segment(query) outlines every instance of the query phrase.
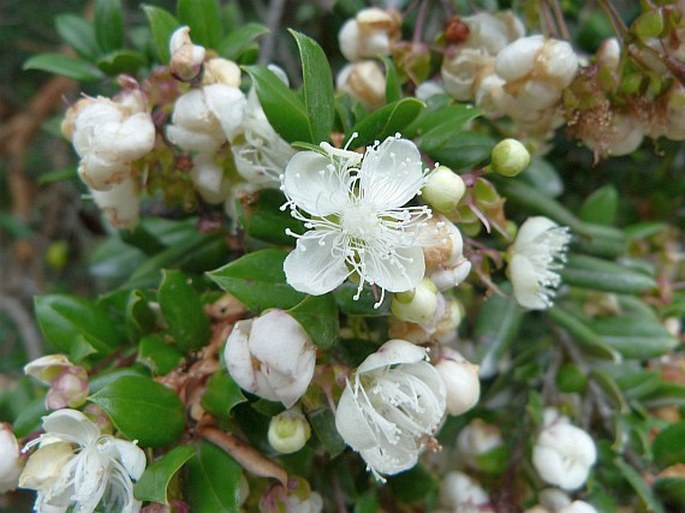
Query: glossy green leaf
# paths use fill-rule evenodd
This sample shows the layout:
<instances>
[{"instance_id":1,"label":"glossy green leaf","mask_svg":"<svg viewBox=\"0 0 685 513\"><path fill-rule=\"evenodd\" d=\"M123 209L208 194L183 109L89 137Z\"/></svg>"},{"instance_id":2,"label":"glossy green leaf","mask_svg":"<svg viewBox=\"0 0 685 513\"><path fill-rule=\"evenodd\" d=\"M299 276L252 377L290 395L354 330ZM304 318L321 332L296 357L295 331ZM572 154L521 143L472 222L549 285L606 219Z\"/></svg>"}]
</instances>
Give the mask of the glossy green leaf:
<instances>
[{"instance_id":1,"label":"glossy green leaf","mask_svg":"<svg viewBox=\"0 0 685 513\"><path fill-rule=\"evenodd\" d=\"M174 476L195 453L194 447L187 445L178 445L148 466L134 487L134 495L137 500L155 502L165 504L169 504L168 490L169 484Z\"/></svg>"},{"instance_id":2,"label":"glossy green leaf","mask_svg":"<svg viewBox=\"0 0 685 513\"><path fill-rule=\"evenodd\" d=\"M41 424L42 417L50 413L45 406L45 397L38 397L30 402L21 412L16 418L13 423L13 431L18 438L26 437L32 432L39 428Z\"/></svg>"},{"instance_id":3,"label":"glossy green leaf","mask_svg":"<svg viewBox=\"0 0 685 513\"><path fill-rule=\"evenodd\" d=\"M369 286L364 286L358 299L354 299L358 289L357 284L347 281L335 289L334 294L336 301L341 312L348 315L360 315L370 317L380 317L389 315L391 301L389 295L386 296L382 304L377 308L374 307L379 298L379 293Z\"/></svg>"},{"instance_id":4,"label":"glossy green leaf","mask_svg":"<svg viewBox=\"0 0 685 513\"><path fill-rule=\"evenodd\" d=\"M206 390L201 401L203 407L216 416L220 418L229 416L233 408L237 405L247 401L240 388L231 377L229 374L223 371L218 371L212 375L207 383Z\"/></svg>"},{"instance_id":5,"label":"glossy green leaf","mask_svg":"<svg viewBox=\"0 0 685 513\"><path fill-rule=\"evenodd\" d=\"M436 126L449 120L455 112L451 110L455 104L453 99L446 94L432 95L425 101L426 107L402 132L405 137L413 139L422 135Z\"/></svg>"},{"instance_id":6,"label":"glossy green leaf","mask_svg":"<svg viewBox=\"0 0 685 513\"><path fill-rule=\"evenodd\" d=\"M74 49L80 56L88 60L94 60L100 55L101 51L96 39L95 30L92 23L80 16L69 14L57 15L55 19L56 30L64 42Z\"/></svg>"},{"instance_id":7,"label":"glossy green leaf","mask_svg":"<svg viewBox=\"0 0 685 513\"><path fill-rule=\"evenodd\" d=\"M259 38L269 32L268 28L262 24L254 22L249 22L236 28L232 31L224 38L219 46L218 51L221 56L234 61L238 61L244 52L249 48L254 45Z\"/></svg>"},{"instance_id":8,"label":"glossy green leaf","mask_svg":"<svg viewBox=\"0 0 685 513\"><path fill-rule=\"evenodd\" d=\"M177 18L182 25L186 25L190 27L190 36L194 43L210 48L218 49L222 39L222 29L219 2L216 0L178 0L177 7Z\"/></svg>"},{"instance_id":9,"label":"glossy green leaf","mask_svg":"<svg viewBox=\"0 0 685 513\"><path fill-rule=\"evenodd\" d=\"M268 308L279 308L286 309L294 307L305 298L305 294L296 291L286 283L285 275L283 269L283 263L288 252L276 249L264 249L246 255L226 265L206 274L220 287L233 295L255 313L259 313Z\"/></svg>"},{"instance_id":10,"label":"glossy green leaf","mask_svg":"<svg viewBox=\"0 0 685 513\"><path fill-rule=\"evenodd\" d=\"M616 217L619 199L617 189L612 185L607 185L592 193L584 202L581 206L579 216L581 220L602 225L612 225Z\"/></svg>"},{"instance_id":11,"label":"glossy green leaf","mask_svg":"<svg viewBox=\"0 0 685 513\"><path fill-rule=\"evenodd\" d=\"M310 137L308 141L315 144L324 141L328 141L333 125L335 113L332 74L328 60L323 50L315 40L299 32L289 29L290 34L294 37L298 47L302 67L303 79L303 89L304 103L308 116Z\"/></svg>"},{"instance_id":12,"label":"glossy green leaf","mask_svg":"<svg viewBox=\"0 0 685 513\"><path fill-rule=\"evenodd\" d=\"M630 315L619 315L615 316L598 318L589 325L606 342L626 358L649 359L659 356L678 346L679 341L669 333L661 323L652 319Z\"/></svg>"},{"instance_id":13,"label":"glossy green leaf","mask_svg":"<svg viewBox=\"0 0 685 513\"><path fill-rule=\"evenodd\" d=\"M338 310L335 298L331 292L320 296L308 296L295 306L288 311L292 317L296 319L310 336L315 344L322 349L328 349L334 345L337 340L339 328L338 317Z\"/></svg>"},{"instance_id":14,"label":"glossy green leaf","mask_svg":"<svg viewBox=\"0 0 685 513\"><path fill-rule=\"evenodd\" d=\"M137 360L151 370L156 375L164 376L179 365L184 358L185 354L175 346L166 342L162 334L153 333L142 337L139 343Z\"/></svg>"},{"instance_id":15,"label":"glossy green leaf","mask_svg":"<svg viewBox=\"0 0 685 513\"><path fill-rule=\"evenodd\" d=\"M108 52L121 49L123 45L124 37L123 9L121 0L96 0L95 5L95 20L94 22L96 38L99 46L104 52Z\"/></svg>"},{"instance_id":16,"label":"glossy green leaf","mask_svg":"<svg viewBox=\"0 0 685 513\"><path fill-rule=\"evenodd\" d=\"M386 105L402 99L402 88L398 74L397 68L391 58L387 56L381 56L385 67L386 77L385 99Z\"/></svg>"},{"instance_id":17,"label":"glossy green leaf","mask_svg":"<svg viewBox=\"0 0 685 513\"><path fill-rule=\"evenodd\" d=\"M184 350L192 350L200 348L207 344L210 334L209 318L204 313L203 306L197 293L191 285L191 279L182 272L174 270L164 270L158 294L158 299L162 313L167 324L169 331L174 337L178 346Z\"/></svg>"},{"instance_id":18,"label":"glossy green leaf","mask_svg":"<svg viewBox=\"0 0 685 513\"><path fill-rule=\"evenodd\" d=\"M359 134L353 141L353 147L364 146L372 143L376 140L382 141L386 138L402 132L402 130L414 120L424 108L425 103L415 98L406 98L384 106L368 115L361 120L353 127L352 132Z\"/></svg>"},{"instance_id":19,"label":"glossy green leaf","mask_svg":"<svg viewBox=\"0 0 685 513\"><path fill-rule=\"evenodd\" d=\"M288 212L284 212L279 209L286 201L285 196L278 189L264 189L258 192L258 198L248 205L236 200L237 211L240 222L246 233L255 238L280 245L294 245L295 241L294 237L286 234L286 229L291 229L294 233L301 234L306 231L302 222L294 218Z\"/></svg>"},{"instance_id":20,"label":"glossy green leaf","mask_svg":"<svg viewBox=\"0 0 685 513\"><path fill-rule=\"evenodd\" d=\"M150 307L150 299L141 290L133 290L128 293L127 301L125 306L126 322L128 332L138 336L153 329L157 320L156 315Z\"/></svg>"},{"instance_id":21,"label":"glossy green leaf","mask_svg":"<svg viewBox=\"0 0 685 513\"><path fill-rule=\"evenodd\" d=\"M38 322L44 335L59 351L70 355L78 361L91 352L96 352L102 355L107 355L118 349L123 342L121 335L116 325L109 318L102 307L75 296L64 294L41 295L35 298L35 311Z\"/></svg>"},{"instance_id":22,"label":"glossy green leaf","mask_svg":"<svg viewBox=\"0 0 685 513\"><path fill-rule=\"evenodd\" d=\"M169 42L172 34L180 25L177 19L170 13L162 8L150 5L144 5L143 9L146 15L152 34L154 47L158 57L162 63L168 63L170 59L169 46Z\"/></svg>"},{"instance_id":23,"label":"glossy green leaf","mask_svg":"<svg viewBox=\"0 0 685 513\"><path fill-rule=\"evenodd\" d=\"M187 464L187 473L184 485L184 495L193 513L239 513L240 483L242 472L240 465L221 449L211 443L202 441L195 456Z\"/></svg>"},{"instance_id":24,"label":"glossy green leaf","mask_svg":"<svg viewBox=\"0 0 685 513\"><path fill-rule=\"evenodd\" d=\"M463 129L465 125L482 114L480 110L469 105L461 104L456 104L447 108L450 112L450 116L446 119L427 130L421 137L419 144L424 151L431 152L439 151L444 145L449 145L452 140L456 138Z\"/></svg>"},{"instance_id":25,"label":"glossy green leaf","mask_svg":"<svg viewBox=\"0 0 685 513\"><path fill-rule=\"evenodd\" d=\"M101 372L89 380L89 393L94 394L106 386L124 377L136 377L149 378L149 372L145 369L138 366L127 366L129 367L114 368L116 369Z\"/></svg>"},{"instance_id":26,"label":"glossy green leaf","mask_svg":"<svg viewBox=\"0 0 685 513\"><path fill-rule=\"evenodd\" d=\"M251 77L261 105L269 122L279 135L288 142L301 141L312 142L307 111L303 103L297 95L291 90L272 72L264 66L252 65L243 68Z\"/></svg>"},{"instance_id":27,"label":"glossy green leaf","mask_svg":"<svg viewBox=\"0 0 685 513\"><path fill-rule=\"evenodd\" d=\"M335 425L335 416L329 408L321 408L307 413L307 417L314 433L320 441L326 448L331 458L334 458L345 450L346 445L339 433Z\"/></svg>"},{"instance_id":28,"label":"glossy green leaf","mask_svg":"<svg viewBox=\"0 0 685 513\"><path fill-rule=\"evenodd\" d=\"M166 445L178 439L183 433L185 426L185 407L173 391L149 378L136 376L124 376L107 384L89 398L107 413L118 430L131 440L138 440L141 447L158 447Z\"/></svg>"},{"instance_id":29,"label":"glossy green leaf","mask_svg":"<svg viewBox=\"0 0 685 513\"><path fill-rule=\"evenodd\" d=\"M545 195L553 198L558 196L564 191L564 184L556 169L545 159L538 157L533 157L529 166L516 177L523 181Z\"/></svg>"},{"instance_id":30,"label":"glossy green leaf","mask_svg":"<svg viewBox=\"0 0 685 513\"><path fill-rule=\"evenodd\" d=\"M661 430L654 441L652 448L655 460L660 465L664 467L678 463L685 463L685 421L680 421L669 426Z\"/></svg>"},{"instance_id":31,"label":"glossy green leaf","mask_svg":"<svg viewBox=\"0 0 685 513\"><path fill-rule=\"evenodd\" d=\"M134 50L122 49L113 51L99 58L96 63L99 69L109 75L115 75L123 73L135 74L138 69L147 63L145 56L141 53Z\"/></svg>"},{"instance_id":32,"label":"glossy green leaf","mask_svg":"<svg viewBox=\"0 0 685 513\"><path fill-rule=\"evenodd\" d=\"M93 81L102 79L105 75L96 67L90 63L84 60L67 56L62 54L52 53L42 53L33 56L23 63L23 70L39 70L65 76L80 81Z\"/></svg>"},{"instance_id":33,"label":"glossy green leaf","mask_svg":"<svg viewBox=\"0 0 685 513\"><path fill-rule=\"evenodd\" d=\"M496 141L491 137L480 132L462 131L450 137L449 140L438 148L424 148L423 143L419 143L419 147L424 151L435 161L447 166L456 171L474 167L488 160Z\"/></svg>"},{"instance_id":34,"label":"glossy green leaf","mask_svg":"<svg viewBox=\"0 0 685 513\"><path fill-rule=\"evenodd\" d=\"M653 278L641 272L630 269L611 261L590 256L570 254L566 263L560 274L564 283L579 287L610 292L626 294L635 294L647 291L657 286Z\"/></svg>"}]
</instances>

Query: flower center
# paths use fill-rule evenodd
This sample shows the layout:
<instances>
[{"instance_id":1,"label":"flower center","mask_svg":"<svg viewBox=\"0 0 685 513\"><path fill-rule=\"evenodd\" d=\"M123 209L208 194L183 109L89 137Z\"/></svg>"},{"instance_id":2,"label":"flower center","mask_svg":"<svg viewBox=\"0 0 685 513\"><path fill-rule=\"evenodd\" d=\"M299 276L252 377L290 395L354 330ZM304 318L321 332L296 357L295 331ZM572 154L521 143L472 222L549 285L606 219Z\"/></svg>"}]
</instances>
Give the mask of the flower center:
<instances>
[{"instance_id":1,"label":"flower center","mask_svg":"<svg viewBox=\"0 0 685 513\"><path fill-rule=\"evenodd\" d=\"M372 237L377 234L380 228L380 221L373 209L368 206L356 204L348 206L342 213L341 220L341 224L344 231L352 237L359 238L363 238Z\"/></svg>"}]
</instances>

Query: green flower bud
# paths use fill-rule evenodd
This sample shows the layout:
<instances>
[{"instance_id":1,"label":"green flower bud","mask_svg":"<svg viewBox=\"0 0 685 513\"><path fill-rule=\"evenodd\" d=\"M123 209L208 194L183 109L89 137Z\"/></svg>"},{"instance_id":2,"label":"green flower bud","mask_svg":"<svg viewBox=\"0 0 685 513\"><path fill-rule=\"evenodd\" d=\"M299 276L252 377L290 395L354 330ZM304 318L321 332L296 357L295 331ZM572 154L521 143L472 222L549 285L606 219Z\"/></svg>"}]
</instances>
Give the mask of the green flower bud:
<instances>
[{"instance_id":1,"label":"green flower bud","mask_svg":"<svg viewBox=\"0 0 685 513\"><path fill-rule=\"evenodd\" d=\"M421 324L426 324L431 321L437 308L437 288L433 282L428 278L424 278L413 291L410 291L394 294L391 303L391 311L399 320Z\"/></svg>"},{"instance_id":2,"label":"green flower bud","mask_svg":"<svg viewBox=\"0 0 685 513\"><path fill-rule=\"evenodd\" d=\"M425 185L422 190L422 197L434 210L443 213L447 213L455 209L457 205L464 195L466 190L466 187L462 178L447 167L443 166L438 166L428 177Z\"/></svg>"},{"instance_id":3,"label":"green flower bud","mask_svg":"<svg viewBox=\"0 0 685 513\"><path fill-rule=\"evenodd\" d=\"M634 33L643 41L658 37L660 36L664 29L664 20L663 15L660 9L656 9L642 14L634 21L633 28Z\"/></svg>"},{"instance_id":4,"label":"green flower bud","mask_svg":"<svg viewBox=\"0 0 685 513\"><path fill-rule=\"evenodd\" d=\"M504 139L497 144L493 149L491 157L492 159L490 166L490 170L498 174L509 177L514 177L524 170L529 166L531 159L530 154L523 144L517 140L513 139Z\"/></svg>"},{"instance_id":5,"label":"green flower bud","mask_svg":"<svg viewBox=\"0 0 685 513\"><path fill-rule=\"evenodd\" d=\"M294 408L285 411L275 416L271 419L268 431L268 440L270 445L278 452L282 454L288 454L293 453L299 450L304 446L311 435L311 429L305 417L298 408Z\"/></svg>"}]
</instances>

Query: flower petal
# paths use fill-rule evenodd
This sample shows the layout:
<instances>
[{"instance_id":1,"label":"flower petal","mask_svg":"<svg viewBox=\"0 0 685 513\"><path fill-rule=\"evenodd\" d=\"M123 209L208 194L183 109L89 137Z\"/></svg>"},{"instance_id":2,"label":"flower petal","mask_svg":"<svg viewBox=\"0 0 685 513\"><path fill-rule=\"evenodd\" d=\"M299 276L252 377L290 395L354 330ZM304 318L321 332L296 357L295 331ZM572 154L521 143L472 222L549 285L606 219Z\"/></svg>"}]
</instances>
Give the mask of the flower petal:
<instances>
[{"instance_id":1,"label":"flower petal","mask_svg":"<svg viewBox=\"0 0 685 513\"><path fill-rule=\"evenodd\" d=\"M71 409L60 409L43 418L43 428L47 434L55 436L65 441L76 443L83 446L90 444L99 436L100 431L96 424L94 423L80 411Z\"/></svg>"},{"instance_id":2,"label":"flower petal","mask_svg":"<svg viewBox=\"0 0 685 513\"><path fill-rule=\"evenodd\" d=\"M367 357L360 365L357 370L358 374L372 371L380 368L402 364L410 364L420 362L426 359L427 352L425 348L413 344L405 340L399 339L393 339L384 343L378 350Z\"/></svg>"},{"instance_id":3,"label":"flower petal","mask_svg":"<svg viewBox=\"0 0 685 513\"><path fill-rule=\"evenodd\" d=\"M253 366L248 343L250 332L254 321L251 319L237 321L227 339L224 350L224 359L228 372L238 385L246 391L254 393L257 387L255 373Z\"/></svg>"},{"instance_id":4,"label":"flower petal","mask_svg":"<svg viewBox=\"0 0 685 513\"><path fill-rule=\"evenodd\" d=\"M348 201L347 174L334 166L331 161L319 153L311 151L303 151L295 154L288 163L284 172L283 185L286 196L296 205L311 214L321 216L325 216L339 211Z\"/></svg>"},{"instance_id":5,"label":"flower petal","mask_svg":"<svg viewBox=\"0 0 685 513\"><path fill-rule=\"evenodd\" d=\"M331 291L343 282L350 273L345 264L345 253L338 250L340 233L336 232L325 233L310 230L297 240L296 248L286 258L284 262L284 270L288 284L298 291L314 295L321 295Z\"/></svg>"},{"instance_id":6,"label":"flower petal","mask_svg":"<svg viewBox=\"0 0 685 513\"><path fill-rule=\"evenodd\" d=\"M425 270L425 263L423 251L421 246L393 248L391 255L381 255L371 249L367 248L362 257L366 277L375 284L391 292L402 292L415 288L423 278Z\"/></svg>"},{"instance_id":7,"label":"flower petal","mask_svg":"<svg viewBox=\"0 0 685 513\"><path fill-rule=\"evenodd\" d=\"M510 261L508 269L508 275L512 284L514 297L519 305L527 309L536 310L545 309L549 307L548 303L545 299L545 293L538 280L536 271L531 261L523 255L514 254Z\"/></svg>"},{"instance_id":8,"label":"flower petal","mask_svg":"<svg viewBox=\"0 0 685 513\"><path fill-rule=\"evenodd\" d=\"M346 443L356 450L368 449L377 445L378 441L374 432L369 424L355 395L352 389L352 385L348 383L338 403L335 416L336 428Z\"/></svg>"},{"instance_id":9,"label":"flower petal","mask_svg":"<svg viewBox=\"0 0 685 513\"><path fill-rule=\"evenodd\" d=\"M411 200L420 190L424 183L423 168L419 151L414 143L408 140L389 137L376 148L367 148L360 171L360 186L362 197L372 205L384 210L402 206Z\"/></svg>"},{"instance_id":10,"label":"flower petal","mask_svg":"<svg viewBox=\"0 0 685 513\"><path fill-rule=\"evenodd\" d=\"M124 440L114 438L109 441L118 454L118 458L132 479L138 480L144 471L146 466L146 457L144 451L134 443Z\"/></svg>"}]
</instances>

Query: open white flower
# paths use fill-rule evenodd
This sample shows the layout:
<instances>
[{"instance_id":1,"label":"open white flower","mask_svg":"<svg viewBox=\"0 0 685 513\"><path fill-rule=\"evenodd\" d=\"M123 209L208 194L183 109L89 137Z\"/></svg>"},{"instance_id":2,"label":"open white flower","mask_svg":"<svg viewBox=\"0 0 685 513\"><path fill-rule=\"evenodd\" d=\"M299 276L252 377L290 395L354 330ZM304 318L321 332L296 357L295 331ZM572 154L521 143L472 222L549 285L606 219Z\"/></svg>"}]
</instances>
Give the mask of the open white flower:
<instances>
[{"instance_id":1,"label":"open white flower","mask_svg":"<svg viewBox=\"0 0 685 513\"><path fill-rule=\"evenodd\" d=\"M427 360L426 349L400 339L387 341L377 352L367 357L357 369L354 376L343 392L336 411L336 427L346 443L359 452L376 478L382 480L381 475L392 475L413 467L441 421L446 408L445 387L436 369Z\"/></svg>"},{"instance_id":2,"label":"open white flower","mask_svg":"<svg viewBox=\"0 0 685 513\"><path fill-rule=\"evenodd\" d=\"M44 433L26 447L40 443L39 449L31 455L19 480L19 487L37 489L37 498L34 508L37 513L42 513L61 508L65 510L73 504L73 513L92 513L102 500L106 510L127 513L137 513L142 504L133 497L133 481L141 477L146 465L145 453L132 442L101 434L99 427L78 410L61 409L43 418Z\"/></svg>"},{"instance_id":3,"label":"open white flower","mask_svg":"<svg viewBox=\"0 0 685 513\"><path fill-rule=\"evenodd\" d=\"M403 206L418 194L424 183L425 177L419 152L414 143L396 136L386 139L383 143L368 147L364 156L354 152L336 149L325 143L320 143L326 155L313 151L298 152L289 162L282 178L282 187L294 217L303 221L308 231L301 235L289 233L297 238L297 246L284 261L284 269L288 283L299 291L315 295L325 294L338 286L351 274L358 276L358 298L365 282L380 287L382 294L377 306L383 301L385 291L402 292L414 288L424 276L425 265L421 242L431 211L427 206Z\"/></svg>"},{"instance_id":4,"label":"open white flower","mask_svg":"<svg viewBox=\"0 0 685 513\"><path fill-rule=\"evenodd\" d=\"M556 288L561 283L561 278L557 271L562 268L565 257L565 252L570 239L569 229L558 225L544 216L536 216L528 219L521 225L514 242L510 249L510 257L508 271L516 301L524 308L536 310L546 309L552 306Z\"/></svg>"}]
</instances>

